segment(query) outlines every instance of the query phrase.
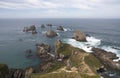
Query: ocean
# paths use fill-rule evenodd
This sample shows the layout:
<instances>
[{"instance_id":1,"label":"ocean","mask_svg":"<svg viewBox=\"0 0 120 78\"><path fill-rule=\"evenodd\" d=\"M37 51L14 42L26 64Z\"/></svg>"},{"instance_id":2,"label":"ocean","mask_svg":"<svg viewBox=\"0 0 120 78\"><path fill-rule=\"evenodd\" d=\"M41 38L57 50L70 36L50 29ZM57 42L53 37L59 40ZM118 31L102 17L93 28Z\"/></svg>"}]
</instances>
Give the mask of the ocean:
<instances>
[{"instance_id":1,"label":"ocean","mask_svg":"<svg viewBox=\"0 0 120 78\"><path fill-rule=\"evenodd\" d=\"M39 64L40 63L40 59L37 58L35 52L36 54L36 43L41 43L43 42L51 45L52 50L51 53L55 52L54 51L53 49L54 47L54 43L57 39L61 39L64 42L72 45L76 47L82 48L87 51L91 53L91 49L89 48L87 48L87 46L98 47L103 49L107 51L110 51L117 54L118 57L120 57L120 19L75 19L71 18L67 19L59 18L49 18L39 19L35 18L37 19L0 19L0 63L4 63L8 65L11 68L23 68L34 65L34 66ZM86 43L77 42L71 38L73 35L74 30L75 30L78 29L85 33L91 35L89 36L92 36L87 38L88 42ZM28 27L32 25L35 25L37 28L38 34L32 35L31 33L27 33L23 32L23 28L27 26ZM48 38L45 36L45 32L50 29L51 29L57 32L58 36L54 38ZM33 50L32 51L33 57L29 58L26 57L26 53L25 51L29 49ZM48 27L44 28L44 29L40 27L41 25L42 24L53 24L53 27ZM63 26L65 31L57 31L57 26Z\"/></svg>"}]
</instances>

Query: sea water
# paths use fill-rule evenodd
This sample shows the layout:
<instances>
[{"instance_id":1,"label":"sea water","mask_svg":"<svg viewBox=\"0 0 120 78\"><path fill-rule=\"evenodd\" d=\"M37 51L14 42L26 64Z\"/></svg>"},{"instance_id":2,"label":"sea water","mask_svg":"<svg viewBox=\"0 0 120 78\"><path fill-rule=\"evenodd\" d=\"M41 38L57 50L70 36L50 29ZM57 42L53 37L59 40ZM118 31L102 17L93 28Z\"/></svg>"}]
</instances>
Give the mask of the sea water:
<instances>
[{"instance_id":1,"label":"sea water","mask_svg":"<svg viewBox=\"0 0 120 78\"><path fill-rule=\"evenodd\" d=\"M4 63L8 65L11 68L24 68L28 66L34 65L38 65L40 63L40 59L36 57L36 49L35 44L37 43L41 43L43 42L51 45L52 50L51 53L54 53L53 47L54 49L54 43L57 39L61 39L63 42L68 43L76 47L82 48L83 49L88 52L92 52L91 49L93 47L98 47L103 49L107 51L110 51L117 54L118 57L120 57L120 19L0 19L0 63ZM87 37L87 41L89 42L78 42L71 38L73 35L74 30L77 30L75 29L79 29L83 32L90 35L92 37ZM38 34L33 35L30 33L25 33L22 31L24 27L29 26L31 25L36 25L36 26L38 33ZM50 29L51 29L57 32L58 36L54 38L48 38L45 36L45 32ZM27 58L26 56L26 52L24 52L28 49L31 49L32 51L33 56L31 58ZM40 28L41 24L53 24L53 27L49 27L43 28L45 29ZM63 26L65 31L57 31L57 26Z\"/></svg>"}]
</instances>

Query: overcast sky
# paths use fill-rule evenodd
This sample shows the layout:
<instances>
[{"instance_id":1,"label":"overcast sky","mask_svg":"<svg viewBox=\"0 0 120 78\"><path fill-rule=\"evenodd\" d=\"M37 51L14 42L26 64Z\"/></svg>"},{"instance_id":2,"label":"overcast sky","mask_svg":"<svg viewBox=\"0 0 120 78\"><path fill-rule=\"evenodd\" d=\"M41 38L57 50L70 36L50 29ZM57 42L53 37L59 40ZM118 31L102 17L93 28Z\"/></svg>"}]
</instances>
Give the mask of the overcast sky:
<instances>
[{"instance_id":1,"label":"overcast sky","mask_svg":"<svg viewBox=\"0 0 120 78\"><path fill-rule=\"evenodd\" d=\"M120 0L0 0L0 18L120 18Z\"/></svg>"}]
</instances>

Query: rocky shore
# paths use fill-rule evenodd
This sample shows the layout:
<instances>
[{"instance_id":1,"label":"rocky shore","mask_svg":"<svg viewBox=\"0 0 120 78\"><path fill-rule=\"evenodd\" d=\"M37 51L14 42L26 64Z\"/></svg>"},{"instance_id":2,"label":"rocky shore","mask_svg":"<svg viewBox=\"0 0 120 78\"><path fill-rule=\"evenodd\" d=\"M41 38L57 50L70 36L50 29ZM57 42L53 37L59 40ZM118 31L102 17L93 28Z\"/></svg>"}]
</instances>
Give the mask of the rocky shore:
<instances>
[{"instance_id":1,"label":"rocky shore","mask_svg":"<svg viewBox=\"0 0 120 78\"><path fill-rule=\"evenodd\" d=\"M58 39L54 44L54 51L52 55L51 52L51 48L49 44L43 43L37 43L36 46L36 55L40 60L40 64L38 67L32 66L28 67L24 69L18 69L10 68L6 65L4 64L0 64L0 78L99 78L102 76L105 78L112 78L105 72L108 70L115 70L120 71L120 61L116 62L112 60L117 59L119 58L114 53L108 52L99 48L92 48L93 53L88 53L83 50L79 48L74 47L68 44L64 43L60 40ZM87 42L85 34L79 30L75 30L73 34L73 39L75 39L77 41L83 42ZM37 31L35 25L32 25L32 26L24 28L23 32L32 32L32 34L37 34ZM47 38L52 38L56 36L57 36L57 34L56 32L52 30L48 30L45 34ZM29 55L26 57L30 57L32 52L30 49L25 51ZM63 27L58 25L57 30L64 31ZM51 27L54 25L50 24L45 25L47 26ZM45 28L45 26L43 23L41 26L41 28Z\"/></svg>"}]
</instances>

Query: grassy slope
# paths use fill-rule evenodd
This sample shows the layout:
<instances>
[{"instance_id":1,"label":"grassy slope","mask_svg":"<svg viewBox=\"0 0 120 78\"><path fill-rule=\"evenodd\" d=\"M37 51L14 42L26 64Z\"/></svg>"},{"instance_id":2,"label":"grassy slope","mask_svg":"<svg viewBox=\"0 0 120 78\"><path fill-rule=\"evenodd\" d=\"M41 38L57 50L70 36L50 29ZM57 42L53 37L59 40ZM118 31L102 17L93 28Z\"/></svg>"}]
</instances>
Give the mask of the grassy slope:
<instances>
[{"instance_id":1,"label":"grassy slope","mask_svg":"<svg viewBox=\"0 0 120 78\"><path fill-rule=\"evenodd\" d=\"M71 46L67 44L62 44L62 45L58 50L57 52L60 53L65 54L63 55L69 56L69 60L71 61L71 68L70 67L69 71L66 66L62 65L63 64L56 63L55 67L52 68L52 72L50 68L50 72L48 73L41 74L37 73L36 74L32 74L30 78L100 78L98 74L96 73L96 69L100 67L101 65L101 63L92 55L87 53L82 50ZM71 69L73 67L77 69L75 70L73 70Z\"/></svg>"}]
</instances>

